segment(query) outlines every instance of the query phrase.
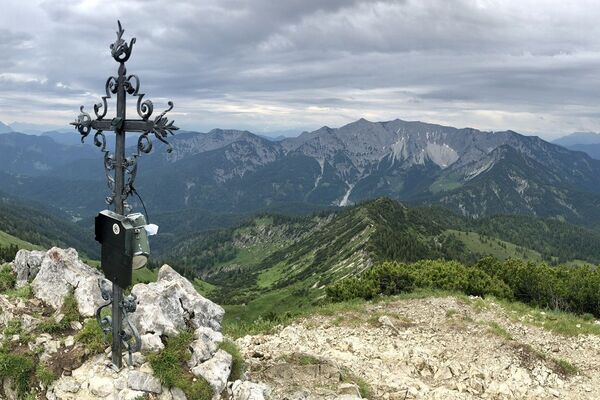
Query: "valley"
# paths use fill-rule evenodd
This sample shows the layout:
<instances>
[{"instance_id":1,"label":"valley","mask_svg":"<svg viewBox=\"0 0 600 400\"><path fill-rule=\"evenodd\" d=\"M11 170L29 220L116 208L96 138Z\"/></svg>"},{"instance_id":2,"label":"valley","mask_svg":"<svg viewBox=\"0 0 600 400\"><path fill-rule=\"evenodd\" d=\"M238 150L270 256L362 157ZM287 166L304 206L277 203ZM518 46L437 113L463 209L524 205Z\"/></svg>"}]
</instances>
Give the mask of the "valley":
<instances>
[{"instance_id":1,"label":"valley","mask_svg":"<svg viewBox=\"0 0 600 400\"><path fill-rule=\"evenodd\" d=\"M201 289L202 293L227 307L227 318L252 321L256 318L300 311L323 300L326 286L359 274L374 265L386 260L412 262L424 259L446 259L471 264L486 256L492 256L500 260L513 258L535 263L564 264L575 266L600 263L600 235L596 232L562 222L522 216L501 216L475 220L468 219L436 207L412 208L389 199L379 199L335 212L321 212L312 216L294 217L275 215L264 215L251 219L237 227L202 233L179 244L159 260L174 266L187 277L209 283Z\"/></svg>"}]
</instances>

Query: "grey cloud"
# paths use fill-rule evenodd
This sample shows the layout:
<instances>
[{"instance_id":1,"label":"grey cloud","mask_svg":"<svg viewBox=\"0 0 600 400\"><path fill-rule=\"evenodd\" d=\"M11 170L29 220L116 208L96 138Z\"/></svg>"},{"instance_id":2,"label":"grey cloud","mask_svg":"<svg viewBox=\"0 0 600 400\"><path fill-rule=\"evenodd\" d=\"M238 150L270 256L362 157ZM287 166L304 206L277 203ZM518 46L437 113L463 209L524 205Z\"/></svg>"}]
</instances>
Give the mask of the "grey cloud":
<instances>
[{"instance_id":1,"label":"grey cloud","mask_svg":"<svg viewBox=\"0 0 600 400\"><path fill-rule=\"evenodd\" d=\"M102 93L104 82L118 67L109 56L108 44L114 40L117 18L123 22L126 37L138 37L127 71L140 75L143 91L161 107L168 97L175 100L178 124L185 128L235 127L261 131L280 129L311 129L323 125L336 126L364 116L370 119L404 118L491 129L512 129L549 135L572 130L600 130L600 117L593 111L600 91L600 44L599 5L590 1L568 3L550 0L542 6L533 0L491 3L467 0L398 1L294 0L227 0L175 1L149 0L105 1L53 0L22 2L7 0L5 19L0 15L0 51L7 55L0 62L0 120L6 122L28 119L50 123L68 123L76 114L79 101L90 108ZM18 15L29 15L26 24Z\"/></svg>"}]
</instances>

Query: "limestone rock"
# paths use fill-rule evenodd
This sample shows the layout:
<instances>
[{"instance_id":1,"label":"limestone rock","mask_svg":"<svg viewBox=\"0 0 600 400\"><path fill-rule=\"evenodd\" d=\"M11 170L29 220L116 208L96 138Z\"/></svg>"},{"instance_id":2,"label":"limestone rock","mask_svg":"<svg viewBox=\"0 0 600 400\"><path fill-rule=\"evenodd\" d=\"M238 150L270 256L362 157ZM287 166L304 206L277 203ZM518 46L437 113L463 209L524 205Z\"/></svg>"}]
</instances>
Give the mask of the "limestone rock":
<instances>
[{"instance_id":1,"label":"limestone rock","mask_svg":"<svg viewBox=\"0 0 600 400\"><path fill-rule=\"evenodd\" d=\"M173 400L188 400L186 395L185 394L182 389L175 387L174 387L170 389L170 392Z\"/></svg>"},{"instance_id":2,"label":"limestone rock","mask_svg":"<svg viewBox=\"0 0 600 400\"><path fill-rule=\"evenodd\" d=\"M102 276L100 272L88 266L79 259L76 250L72 249L64 250L56 247L49 250L44 256L38 273L32 283L33 290L35 297L56 309L61 308L67 295L73 291L78 304L79 312L84 317L94 316L95 309L105 302L101 297L97 282Z\"/></svg>"},{"instance_id":3,"label":"limestone rock","mask_svg":"<svg viewBox=\"0 0 600 400\"><path fill-rule=\"evenodd\" d=\"M41 266L45 253L41 251L30 251L22 249L18 251L12 264L12 268L16 275L16 287L18 288L23 286L35 278Z\"/></svg>"},{"instance_id":4,"label":"limestone rock","mask_svg":"<svg viewBox=\"0 0 600 400\"><path fill-rule=\"evenodd\" d=\"M230 393L231 400L264 400L266 395L267 395L268 389L265 385L260 384L249 381L236 380L231 386Z\"/></svg>"},{"instance_id":5,"label":"limestone rock","mask_svg":"<svg viewBox=\"0 0 600 400\"><path fill-rule=\"evenodd\" d=\"M110 378L106 377L98 377L89 381L89 389L91 393L97 396L102 398L106 397L113 392L114 386L113 382Z\"/></svg>"},{"instance_id":6,"label":"limestone rock","mask_svg":"<svg viewBox=\"0 0 600 400\"><path fill-rule=\"evenodd\" d=\"M137 295L138 305L136 312L131 315L131 320L141 334L150 333L160 335L175 336L189 325L195 328L208 327L216 331L220 331L220 326L224 313L223 308L200 295L189 281L180 275L169 266L165 264L159 271L157 282L146 284L138 284L133 287L132 294Z\"/></svg>"},{"instance_id":7,"label":"limestone rock","mask_svg":"<svg viewBox=\"0 0 600 400\"><path fill-rule=\"evenodd\" d=\"M65 392L70 393L77 393L79 390L81 386L79 382L74 378L70 376L65 376L57 382L56 387L57 391Z\"/></svg>"},{"instance_id":8,"label":"limestone rock","mask_svg":"<svg viewBox=\"0 0 600 400\"><path fill-rule=\"evenodd\" d=\"M228 353L222 350L218 350L213 357L209 360L192 368L192 373L196 376L202 376L210 384L214 391L215 395L214 399L220 398L221 392L225 389L229 375L230 375L232 362L232 356Z\"/></svg>"},{"instance_id":9,"label":"limestone rock","mask_svg":"<svg viewBox=\"0 0 600 400\"><path fill-rule=\"evenodd\" d=\"M144 372L136 371L131 371L128 376L128 387L133 390L145 392L160 393L162 392L161 385L159 379L150 374Z\"/></svg>"},{"instance_id":10,"label":"limestone rock","mask_svg":"<svg viewBox=\"0 0 600 400\"><path fill-rule=\"evenodd\" d=\"M137 400L147 398L145 396L147 393L143 391L139 391L126 388L119 392L118 397L119 400Z\"/></svg>"},{"instance_id":11,"label":"limestone rock","mask_svg":"<svg viewBox=\"0 0 600 400\"><path fill-rule=\"evenodd\" d=\"M19 398L13 381L12 378L5 378L3 381L3 389L7 400L16 400Z\"/></svg>"},{"instance_id":12,"label":"limestone rock","mask_svg":"<svg viewBox=\"0 0 600 400\"><path fill-rule=\"evenodd\" d=\"M192 356L188 364L190 368L192 368L201 363L211 358L218 349L218 345L223 341L223 335L219 332L214 331L210 328L202 327L195 330L195 339L191 344Z\"/></svg>"},{"instance_id":13,"label":"limestone rock","mask_svg":"<svg viewBox=\"0 0 600 400\"><path fill-rule=\"evenodd\" d=\"M157 334L150 333L141 335L141 351L146 352L157 352L163 349L164 345L159 335Z\"/></svg>"},{"instance_id":14,"label":"limestone rock","mask_svg":"<svg viewBox=\"0 0 600 400\"><path fill-rule=\"evenodd\" d=\"M355 384L351 383L343 383L339 385L338 389L338 393L341 395L349 396L355 398L361 398L359 387Z\"/></svg>"}]
</instances>

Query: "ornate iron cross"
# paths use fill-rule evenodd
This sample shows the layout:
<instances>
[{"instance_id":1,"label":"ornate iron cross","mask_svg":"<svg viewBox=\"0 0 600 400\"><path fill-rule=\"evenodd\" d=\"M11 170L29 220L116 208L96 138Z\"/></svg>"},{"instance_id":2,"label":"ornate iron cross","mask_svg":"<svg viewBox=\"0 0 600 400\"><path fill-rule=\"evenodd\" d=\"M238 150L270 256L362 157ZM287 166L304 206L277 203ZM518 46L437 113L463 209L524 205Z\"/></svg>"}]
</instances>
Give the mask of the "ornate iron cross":
<instances>
[{"instance_id":1,"label":"ornate iron cross","mask_svg":"<svg viewBox=\"0 0 600 400\"><path fill-rule=\"evenodd\" d=\"M105 86L105 93L100 102L93 106L96 119L92 119L89 113L84 111L84 106L79 107L81 112L76 121L72 123L81 135L82 144L92 129L96 131L94 135L94 144L104 152L104 166L109 188L112 192L106 199L107 204L114 205L116 213L126 214L130 209L126 201L129 195L135 190L134 186L137 170L137 158L143 153L149 153L152 149L152 142L149 135L153 134L160 141L168 146L167 152L171 152L172 148L166 139L168 135L179 129L165 115L173 109L173 103L169 100L167 109L152 119L154 108L152 101L143 99L145 94L140 92L140 79L135 75L127 75L125 63L130 57L136 39L132 38L129 44L122 38L124 31L118 20L117 39L110 46L112 57L120 64L117 77L112 76L107 79ZM140 134L137 145L137 153L126 158L124 153L126 132L135 132ZM126 119L126 94L137 97L137 112L141 119ZM114 131L116 135L115 153L111 154L106 148L106 142L105 131ZM116 94L116 118L106 119L108 109L107 100L111 98L112 94ZM129 176L125 183L125 172Z\"/></svg>"},{"instance_id":2,"label":"ornate iron cross","mask_svg":"<svg viewBox=\"0 0 600 400\"><path fill-rule=\"evenodd\" d=\"M130 58L135 38L128 43L122 38L124 31L119 20L118 24L117 39L110 46L112 57L120 64L117 77L112 76L107 79L105 86L105 95L93 108L96 119L92 119L89 113L84 111L84 106L79 107L81 112L76 121L72 123L80 133L82 142L94 128L94 144L104 152L104 166L109 188L112 193L105 199L109 205L113 205L117 214L126 215L131 210L126 200L131 193L135 191L134 183L137 171L137 159L143 153L149 153L152 148L151 134L167 145L169 153L172 148L165 138L179 128L164 116L173 109L173 103L169 101L167 109L152 119L154 107L152 101L143 99L145 95L139 92L140 81L136 75L127 75L125 63ZM122 345L127 345L131 357L132 349L139 350L140 341L139 336L127 319L127 313L135 311L135 298L129 296L123 300L122 286L113 280L112 293L101 285L103 299L111 301L98 309L97 318L106 332L112 330L112 362L117 369L121 369ZM135 132L140 134L137 144L137 152L129 157L125 157L125 132ZM126 119L126 98L128 94L137 97L137 112L141 119ZM116 143L114 154L107 150L105 131L115 131ZM107 101L116 93L116 116L110 120L106 118L108 107ZM112 318L100 318L100 310L112 303ZM127 332L122 328L124 319L131 332ZM128 343L133 336L135 340L135 346Z\"/></svg>"}]
</instances>

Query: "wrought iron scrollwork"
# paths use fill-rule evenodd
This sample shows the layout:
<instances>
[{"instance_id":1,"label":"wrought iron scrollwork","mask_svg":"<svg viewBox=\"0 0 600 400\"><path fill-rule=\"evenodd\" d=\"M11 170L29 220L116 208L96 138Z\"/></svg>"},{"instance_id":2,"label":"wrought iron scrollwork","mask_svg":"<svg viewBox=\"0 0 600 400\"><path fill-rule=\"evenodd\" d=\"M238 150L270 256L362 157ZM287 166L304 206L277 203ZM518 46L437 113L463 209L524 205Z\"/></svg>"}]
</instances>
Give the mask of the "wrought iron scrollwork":
<instances>
[{"instance_id":1,"label":"wrought iron scrollwork","mask_svg":"<svg viewBox=\"0 0 600 400\"><path fill-rule=\"evenodd\" d=\"M111 99L111 93L113 94L117 93L118 81L116 77L112 76L107 79L105 86L106 95L102 97L101 102L94 104L94 112L97 118L101 120L106 116L108 108L107 107L107 99Z\"/></svg>"},{"instance_id":2,"label":"wrought iron scrollwork","mask_svg":"<svg viewBox=\"0 0 600 400\"><path fill-rule=\"evenodd\" d=\"M119 305L122 311L123 319L127 326L120 333L121 340L126 347L128 352L128 362L131 367L133 365L132 354L139 351L141 348L141 338L136 328L129 319L129 313L134 313L137 307L137 298L133 293L123 299Z\"/></svg>"},{"instance_id":3,"label":"wrought iron scrollwork","mask_svg":"<svg viewBox=\"0 0 600 400\"><path fill-rule=\"evenodd\" d=\"M141 338L138 331L129 319L129 314L135 312L137 305L137 297L132 294L124 298L119 304L123 316L122 320L125 324L125 329L122 329L119 335L121 340L128 350L128 362L130 366L133 365L132 358L132 354L141 350ZM113 304L113 293L111 283L106 279L98 279L98 285L103 299L108 302L99 307L96 311L96 319L105 335L111 332L112 324L112 320L111 316L106 316L102 317L102 313L103 309Z\"/></svg>"},{"instance_id":4,"label":"wrought iron scrollwork","mask_svg":"<svg viewBox=\"0 0 600 400\"><path fill-rule=\"evenodd\" d=\"M83 104L80 108L80 113L74 123L72 123L79 132L81 136L81 142L83 143L86 136L88 136L91 130L91 124L92 120L90 114L84 111L84 107Z\"/></svg>"},{"instance_id":5,"label":"wrought iron scrollwork","mask_svg":"<svg viewBox=\"0 0 600 400\"><path fill-rule=\"evenodd\" d=\"M98 279L98 284L102 299L109 302L99 307L96 311L96 319L102 330L104 334L108 334L111 330L112 324L112 318L109 316L102 317L102 310L112 304L112 286L110 282L106 279Z\"/></svg>"},{"instance_id":6,"label":"wrought iron scrollwork","mask_svg":"<svg viewBox=\"0 0 600 400\"><path fill-rule=\"evenodd\" d=\"M137 75L129 75L124 83L127 85L127 93L134 96L138 97L137 104L137 112L140 117L145 121L149 119L153 112L154 108L153 102L149 100L143 100L145 94L139 92L140 85L140 81Z\"/></svg>"}]
</instances>

